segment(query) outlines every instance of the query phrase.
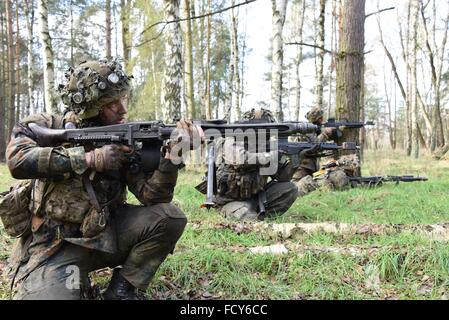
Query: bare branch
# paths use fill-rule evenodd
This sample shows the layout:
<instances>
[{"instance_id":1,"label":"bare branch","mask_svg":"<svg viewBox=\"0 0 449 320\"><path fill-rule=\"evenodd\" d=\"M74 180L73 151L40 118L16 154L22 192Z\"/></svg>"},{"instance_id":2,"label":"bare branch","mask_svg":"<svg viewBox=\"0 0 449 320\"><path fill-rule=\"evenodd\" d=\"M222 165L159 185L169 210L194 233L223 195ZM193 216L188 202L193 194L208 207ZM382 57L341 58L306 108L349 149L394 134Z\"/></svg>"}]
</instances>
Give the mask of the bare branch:
<instances>
[{"instance_id":1,"label":"bare branch","mask_svg":"<svg viewBox=\"0 0 449 320\"><path fill-rule=\"evenodd\" d=\"M290 43L285 43L285 45L294 45L305 46L314 48L322 50L326 53L333 55L337 54L336 53L335 51L332 51L325 48L317 45L300 42L288 42ZM374 51L372 50L370 50L365 52L362 54L366 55Z\"/></svg>"},{"instance_id":2,"label":"bare branch","mask_svg":"<svg viewBox=\"0 0 449 320\"><path fill-rule=\"evenodd\" d=\"M290 43L285 43L285 45L293 45L306 46L322 50L323 51L330 54L334 54L336 53L323 47L317 45L309 44L301 42L288 42Z\"/></svg>"},{"instance_id":3,"label":"bare branch","mask_svg":"<svg viewBox=\"0 0 449 320\"><path fill-rule=\"evenodd\" d=\"M375 12L370 13L365 16L365 20L366 19L371 16L378 14L379 14L386 11L393 10L396 8L394 7L388 7L390 8L385 8L377 11Z\"/></svg>"},{"instance_id":4,"label":"bare branch","mask_svg":"<svg viewBox=\"0 0 449 320\"><path fill-rule=\"evenodd\" d=\"M197 16L195 16L188 18L183 18L170 21L160 21L153 24L143 30L140 34L140 36L142 35L149 30L156 26L160 24L164 24L166 25L172 23L180 22L188 20L192 20L206 17L221 13L234 8L251 3L256 1L258 0L247 0L247 1L231 6L218 10L214 12L211 12Z\"/></svg>"}]
</instances>

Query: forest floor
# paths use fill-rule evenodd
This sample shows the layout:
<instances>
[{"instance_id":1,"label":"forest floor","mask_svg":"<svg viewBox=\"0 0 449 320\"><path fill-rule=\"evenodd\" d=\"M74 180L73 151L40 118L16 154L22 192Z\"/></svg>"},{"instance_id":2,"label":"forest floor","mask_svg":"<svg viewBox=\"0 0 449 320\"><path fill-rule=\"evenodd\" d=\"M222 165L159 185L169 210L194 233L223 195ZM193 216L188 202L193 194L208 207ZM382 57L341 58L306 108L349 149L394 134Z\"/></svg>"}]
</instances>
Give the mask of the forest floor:
<instances>
[{"instance_id":1,"label":"forest floor","mask_svg":"<svg viewBox=\"0 0 449 320\"><path fill-rule=\"evenodd\" d=\"M202 173L182 172L176 190L175 201L188 216L189 222L174 252L161 266L148 290L148 297L152 299L449 299L449 203L448 199L449 175L449 161L434 161L427 155L415 161L392 151L372 151L367 154L362 175L397 175L410 174L427 176L430 181L398 184L389 183L376 188L361 188L344 191L319 190L297 200L290 210L280 218L259 223L232 221L222 218L216 210L199 209L204 197L193 188L201 180ZM12 242L3 232L0 238L0 274L4 269ZM111 274L111 270L105 269L92 274L92 281L100 288L104 288ZM0 191L6 190L13 181L4 165L0 165ZM8 298L6 283L0 281L0 298Z\"/></svg>"}]
</instances>

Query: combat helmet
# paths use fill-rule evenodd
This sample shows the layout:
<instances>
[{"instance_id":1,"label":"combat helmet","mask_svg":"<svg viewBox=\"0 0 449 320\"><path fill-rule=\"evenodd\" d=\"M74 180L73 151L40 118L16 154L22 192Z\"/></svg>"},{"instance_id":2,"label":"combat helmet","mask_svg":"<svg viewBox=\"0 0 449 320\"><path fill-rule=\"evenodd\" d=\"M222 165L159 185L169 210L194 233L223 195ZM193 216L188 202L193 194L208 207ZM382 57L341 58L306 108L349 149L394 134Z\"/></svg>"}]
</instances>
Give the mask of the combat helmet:
<instances>
[{"instance_id":1,"label":"combat helmet","mask_svg":"<svg viewBox=\"0 0 449 320\"><path fill-rule=\"evenodd\" d=\"M76 113L80 119L88 119L97 116L100 112L103 106L126 95L130 89L130 80L133 76L128 76L117 59L102 59L98 61L84 61L75 68L70 68L65 74L67 84L58 86L62 101L67 107L67 109Z\"/></svg>"},{"instance_id":2,"label":"combat helmet","mask_svg":"<svg viewBox=\"0 0 449 320\"><path fill-rule=\"evenodd\" d=\"M322 109L317 107L313 107L305 116L306 118L310 123L314 123L318 121L319 119L324 117L324 113Z\"/></svg>"},{"instance_id":3,"label":"combat helmet","mask_svg":"<svg viewBox=\"0 0 449 320\"><path fill-rule=\"evenodd\" d=\"M274 116L271 111L263 108L259 109L254 109L254 108L249 111L245 112L242 117L243 122L244 121L251 122L267 122L272 123L277 122Z\"/></svg>"}]
</instances>

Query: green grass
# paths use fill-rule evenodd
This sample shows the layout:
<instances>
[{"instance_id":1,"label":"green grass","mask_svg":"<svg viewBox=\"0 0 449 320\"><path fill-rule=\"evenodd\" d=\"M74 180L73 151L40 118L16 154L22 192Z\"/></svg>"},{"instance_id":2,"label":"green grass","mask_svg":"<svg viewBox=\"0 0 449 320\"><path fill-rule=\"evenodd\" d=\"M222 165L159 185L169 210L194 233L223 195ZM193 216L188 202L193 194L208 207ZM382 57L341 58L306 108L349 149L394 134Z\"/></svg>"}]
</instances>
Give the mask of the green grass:
<instances>
[{"instance_id":1,"label":"green grass","mask_svg":"<svg viewBox=\"0 0 449 320\"><path fill-rule=\"evenodd\" d=\"M193 188L201 179L201 173L182 171L175 192L175 201L188 216L189 222L173 254L162 265L148 290L148 296L157 299L392 299L446 299L449 294L449 253L446 242L432 240L416 232L406 231L390 234L335 234L323 233L301 234L286 240L277 239L254 228L254 224L226 220L215 210L199 209L204 197ZM428 155L414 162L401 154L380 151L367 153L363 171L364 175L411 174L427 176L430 181L396 185L392 183L371 189L360 188L337 192L320 190L298 199L286 214L269 223L328 222L340 222L358 224L440 224L449 221L449 203L446 198L449 185L449 161L433 161ZM247 250L252 247L273 245L282 241L290 251L285 255L254 255ZM5 263L12 241L2 233L0 237L0 262ZM0 165L0 191L6 190L13 181L4 165ZM350 248L360 248L357 255L326 252L326 248ZM107 283L108 277L96 275L93 280L103 288ZM6 284L0 282L0 298L7 298ZM302 246L310 248L302 251L294 249ZM135 197L130 196L129 201L136 203Z\"/></svg>"}]
</instances>

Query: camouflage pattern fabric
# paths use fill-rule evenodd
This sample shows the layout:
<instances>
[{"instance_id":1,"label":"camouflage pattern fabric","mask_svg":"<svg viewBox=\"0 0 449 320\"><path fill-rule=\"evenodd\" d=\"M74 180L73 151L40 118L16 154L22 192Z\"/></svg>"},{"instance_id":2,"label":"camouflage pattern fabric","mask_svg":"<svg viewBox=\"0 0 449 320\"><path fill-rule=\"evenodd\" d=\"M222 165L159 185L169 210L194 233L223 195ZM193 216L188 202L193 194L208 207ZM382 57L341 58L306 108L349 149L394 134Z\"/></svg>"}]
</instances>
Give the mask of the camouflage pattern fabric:
<instances>
[{"instance_id":1,"label":"camouflage pattern fabric","mask_svg":"<svg viewBox=\"0 0 449 320\"><path fill-rule=\"evenodd\" d=\"M315 172L314 177L310 175L305 176L295 182L298 189L298 196L301 197L319 188L326 188L332 190L339 190L352 186L349 177L354 176L360 167L360 162L357 155L345 155L347 156L342 156L337 160L332 160L322 166L333 164L336 166Z\"/></svg>"},{"instance_id":2,"label":"camouflage pattern fabric","mask_svg":"<svg viewBox=\"0 0 449 320\"><path fill-rule=\"evenodd\" d=\"M10 261L10 279L20 283L68 243L104 253L114 254L120 249L118 240L122 235L113 227L115 216L111 216L104 230L92 238L83 238L80 229L82 219L90 208L89 200L80 180L80 175L87 171L87 167L84 158L84 147L63 146L52 148L39 147L32 132L27 128L27 123L34 122L49 128L63 128L64 118L51 115L40 114L32 116L15 126L6 153L8 166L13 176L19 179L38 179L34 192L34 199L31 203L33 215L31 236L26 239L20 239L14 249ZM142 204L148 206L148 211L153 206L171 202L178 175L178 167L168 160L161 158L159 168L153 172L132 175L125 169L96 174L92 182L93 188L100 204L109 203L108 207L114 211L126 202L126 186ZM179 211L173 206L164 207L165 215L169 211ZM134 255L136 259L145 259L146 256ZM129 219L134 220L134 215L128 215ZM149 240L140 237L139 242ZM186 218L179 212L174 214ZM154 229L156 233L166 231ZM126 236L133 230L126 230ZM177 239L179 235L173 235L173 239Z\"/></svg>"},{"instance_id":3,"label":"camouflage pattern fabric","mask_svg":"<svg viewBox=\"0 0 449 320\"><path fill-rule=\"evenodd\" d=\"M290 182L291 176L291 168L289 160L282 157L279 160L277 151L265 153L253 153L246 150L243 142L235 141L231 138L222 139L217 142L217 191L216 202L225 216L237 219L257 219L257 196L260 191L265 190L268 203L266 207L268 217L285 213L295 200L297 196L297 189L295 185ZM276 173L271 176L260 175L260 167L269 165L269 162L278 164ZM268 183L270 177L272 181Z\"/></svg>"},{"instance_id":4,"label":"camouflage pattern fabric","mask_svg":"<svg viewBox=\"0 0 449 320\"><path fill-rule=\"evenodd\" d=\"M245 148L243 141L236 141L232 138L220 138L217 142L216 154L218 194L223 198L237 199L242 200L249 199L263 189L267 183L268 177L259 175L259 168L261 163L266 164L277 160L277 152L257 153L248 152Z\"/></svg>"},{"instance_id":5,"label":"camouflage pattern fabric","mask_svg":"<svg viewBox=\"0 0 449 320\"><path fill-rule=\"evenodd\" d=\"M66 242L62 244L61 248L44 263L37 268L17 284L17 291L14 299L75 300L88 299L89 286L88 273L92 271L107 267L113 268L122 265L121 273L128 281L141 290L145 290L160 265L174 248L185 227L187 220L184 214L174 205L168 203L154 205L149 207L129 205L122 205L115 209L113 222L117 237L117 250L113 253L107 253Z\"/></svg>"},{"instance_id":6,"label":"camouflage pattern fabric","mask_svg":"<svg viewBox=\"0 0 449 320\"><path fill-rule=\"evenodd\" d=\"M72 111L78 115L81 119L88 119L97 116L100 112L103 106L126 95L130 89L130 82L132 76L127 76L120 63L117 59L108 60L104 59L99 61L90 61L84 62L75 68L70 68L65 74L67 85L61 85L59 89L63 103Z\"/></svg>"},{"instance_id":7,"label":"camouflage pattern fabric","mask_svg":"<svg viewBox=\"0 0 449 320\"><path fill-rule=\"evenodd\" d=\"M324 113L322 109L317 107L313 107L309 112L308 111L305 117L311 123L316 123L319 119L324 117Z\"/></svg>"},{"instance_id":8,"label":"camouflage pattern fabric","mask_svg":"<svg viewBox=\"0 0 449 320\"><path fill-rule=\"evenodd\" d=\"M277 122L276 119L271 111L267 109L262 108L260 109L254 109L254 108L249 111L245 112L242 116L242 119L247 121L254 120L264 120L265 122L272 123Z\"/></svg>"},{"instance_id":9,"label":"camouflage pattern fabric","mask_svg":"<svg viewBox=\"0 0 449 320\"><path fill-rule=\"evenodd\" d=\"M276 182L270 184L266 189L267 204L266 205L266 218L273 218L282 215L292 206L296 199L298 194L298 188L293 182ZM257 207L257 197L252 197L254 198L244 201L230 201L221 207L221 213L227 218L242 220L257 220L258 216Z\"/></svg>"}]
</instances>

